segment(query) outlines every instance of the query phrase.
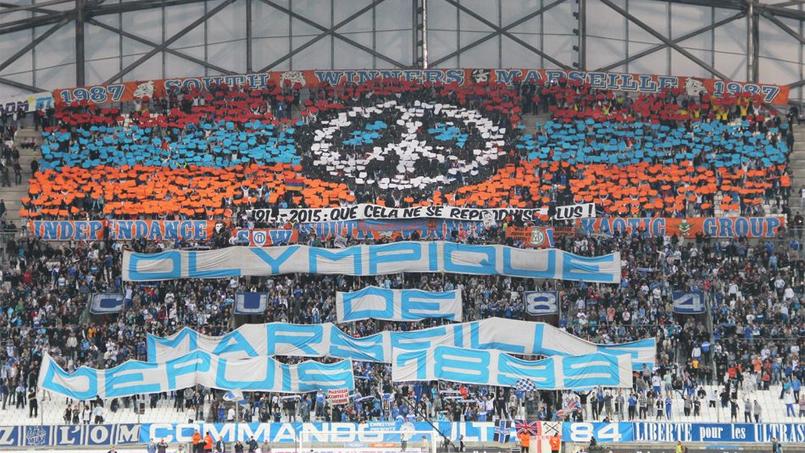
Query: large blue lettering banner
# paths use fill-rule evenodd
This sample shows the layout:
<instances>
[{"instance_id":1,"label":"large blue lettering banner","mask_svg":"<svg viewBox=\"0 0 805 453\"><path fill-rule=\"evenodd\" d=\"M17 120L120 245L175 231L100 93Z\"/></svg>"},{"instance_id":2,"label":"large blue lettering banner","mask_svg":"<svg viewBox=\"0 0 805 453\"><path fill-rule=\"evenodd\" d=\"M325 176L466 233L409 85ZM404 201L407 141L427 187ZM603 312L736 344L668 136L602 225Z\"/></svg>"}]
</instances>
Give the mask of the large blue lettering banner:
<instances>
[{"instance_id":1,"label":"large blue lettering banner","mask_svg":"<svg viewBox=\"0 0 805 453\"><path fill-rule=\"evenodd\" d=\"M372 286L351 292L336 292L336 304L337 322L341 323L369 319L374 319L396 321L415 321L432 318L440 318L455 321L462 321L462 299L460 290L438 292L426 291L415 289L390 289Z\"/></svg>"},{"instance_id":2,"label":"large blue lettering banner","mask_svg":"<svg viewBox=\"0 0 805 453\"><path fill-rule=\"evenodd\" d=\"M273 444L297 444L303 435L309 439L324 443L335 442L346 444L355 443L390 443L399 444L401 431L409 430L421 432L423 436L435 430L430 423L416 421L403 424L398 422L385 422L351 423L341 422L325 423L321 422L309 423L238 423L216 424L199 422L191 424L161 423L145 423L140 426L140 442L145 444L151 441L164 439L169 443L190 443L194 432L209 432L215 441L221 439L226 442L247 441L252 437L259 443L267 441ZM466 442L495 442L495 430L497 425L490 422L456 422L438 421L433 424L438 428L439 432L456 442L461 438ZM537 422L542 424L542 432L559 431L560 427L558 422ZM513 443L517 441L515 429L512 423L509 442Z\"/></svg>"},{"instance_id":3,"label":"large blue lettering banner","mask_svg":"<svg viewBox=\"0 0 805 453\"><path fill-rule=\"evenodd\" d=\"M281 363L268 356L238 360L229 360L198 350L179 358L161 363L152 363L137 361L128 361L118 366L104 370L82 367L71 373L66 372L47 354L43 357L38 384L40 388L78 400L88 400L99 396L103 399L136 395L167 392L192 387L198 384L211 388L230 390L259 391L298 393L335 389L354 389L354 379L351 362L344 361L328 364L308 361L293 365Z\"/></svg>"},{"instance_id":4,"label":"large blue lettering banner","mask_svg":"<svg viewBox=\"0 0 805 453\"><path fill-rule=\"evenodd\" d=\"M266 442L292 445L300 439L303 431L312 439L323 439L331 435L338 443L399 443L402 424L393 422L345 423L240 423L216 424L199 422L194 424L168 423L90 425L0 426L0 449L4 450L17 447L68 447L145 444L164 439L171 444L191 442L194 431L209 432L215 440L221 439L226 442L247 441L253 436L259 443ZM770 443L774 437L783 444L805 444L805 423L728 424L708 423L640 423L624 422L614 423L592 422L566 423L542 422L545 433L560 425L563 442L588 443L592 435L600 443L656 443L695 442ZM494 442L494 435L497 424L489 422L451 422L441 421L434 424L454 442L462 436L465 442ZM412 422L413 431L433 431L427 422ZM512 425L509 442L516 443L515 429Z\"/></svg>"},{"instance_id":5,"label":"large blue lettering banner","mask_svg":"<svg viewBox=\"0 0 805 453\"><path fill-rule=\"evenodd\" d=\"M332 323L303 325L283 323L246 324L222 336L208 336L186 327L168 337L147 336L147 353L149 362L163 362L177 358L195 350L200 350L229 359L277 355L304 357L331 357L372 362L392 363L392 348L408 351L419 351L442 345L473 349L492 349L518 355L575 356L601 352L612 355L627 355L631 357L634 370L641 370L643 366L652 369L656 354L656 340L652 338L622 344L598 345L582 339L549 324L500 318L489 318L482 320L403 332L383 332L360 338L349 336Z\"/></svg>"},{"instance_id":6,"label":"large blue lettering banner","mask_svg":"<svg viewBox=\"0 0 805 453\"><path fill-rule=\"evenodd\" d=\"M601 422L575 422L573 423L562 423L562 440L566 442L589 443L593 436L600 443L610 443L629 442L634 441L634 423L628 422L615 422L611 423Z\"/></svg>"},{"instance_id":7,"label":"large blue lettering banner","mask_svg":"<svg viewBox=\"0 0 805 453\"><path fill-rule=\"evenodd\" d=\"M73 447L84 446L131 445L140 443L140 424L101 424L99 425L54 425L0 426L0 451L8 451L13 448L22 447L31 447L35 448L48 447Z\"/></svg>"},{"instance_id":8,"label":"large blue lettering banner","mask_svg":"<svg viewBox=\"0 0 805 453\"><path fill-rule=\"evenodd\" d=\"M753 442L770 443L774 437L782 443L805 443L805 423L722 424L716 423L664 423L636 422L635 427L635 433L634 440L638 442L715 442Z\"/></svg>"},{"instance_id":9,"label":"large blue lettering banner","mask_svg":"<svg viewBox=\"0 0 805 453\"><path fill-rule=\"evenodd\" d=\"M585 257L555 249L538 250L513 248L508 246L463 244L443 241L419 242L406 241L377 245L361 245L338 249L328 249L298 245L271 247L233 247L205 251L175 250L152 254L124 251L122 275L124 281L155 281L188 278L225 278L243 276L267 276L292 273L331 274L366 276L408 272L420 273L433 272L480 275L505 275L513 277L569 280L602 283L619 283L621 268L620 256L618 252L597 257Z\"/></svg>"},{"instance_id":10,"label":"large blue lettering banner","mask_svg":"<svg viewBox=\"0 0 805 453\"><path fill-rule=\"evenodd\" d=\"M673 312L680 314L702 314L706 311L704 296L701 290L695 290L690 292L680 291L673 291L672 295L673 299Z\"/></svg>"},{"instance_id":11,"label":"large blue lettering banner","mask_svg":"<svg viewBox=\"0 0 805 453\"><path fill-rule=\"evenodd\" d=\"M632 369L631 358L625 354L618 356L600 353L570 357L554 356L541 360L534 361L524 360L498 351L469 349L446 346L437 346L428 350L412 351L393 349L392 380L396 382L430 381L437 380L468 384L513 387L522 379L530 380L538 390L585 390L599 386L611 388L632 388Z\"/></svg>"}]
</instances>

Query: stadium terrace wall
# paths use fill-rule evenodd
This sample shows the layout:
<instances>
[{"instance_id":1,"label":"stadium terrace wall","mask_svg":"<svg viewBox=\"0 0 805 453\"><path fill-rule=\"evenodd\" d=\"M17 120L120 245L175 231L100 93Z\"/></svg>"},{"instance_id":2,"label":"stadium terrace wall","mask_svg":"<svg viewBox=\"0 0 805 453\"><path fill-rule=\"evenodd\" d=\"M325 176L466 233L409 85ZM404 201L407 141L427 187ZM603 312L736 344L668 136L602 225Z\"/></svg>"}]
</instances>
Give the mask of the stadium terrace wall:
<instances>
[{"instance_id":1,"label":"stadium terrace wall","mask_svg":"<svg viewBox=\"0 0 805 453\"><path fill-rule=\"evenodd\" d=\"M183 424L143 423L139 424L11 426L0 426L0 450L23 448L98 447L113 445L120 447L142 445L153 440L165 439L168 443L189 442L195 430L209 431L214 438L226 441L247 440L253 435L259 442L268 441L274 444L293 444L303 428L303 423L277 423ZM768 444L774 437L786 445L786 451L805 443L805 423L765 424L748 424L620 422L616 423L561 423L562 442L584 444L594 435L599 442L605 444L616 444L625 451L633 451L633 446L650 443L659 451L666 445L681 441L686 443L709 442L753 444L759 443ZM339 432L339 442L399 442L399 433L383 433L400 429L394 422L373 422L362 425L351 423L315 423L304 426L306 431ZM495 436L496 424L489 422L437 422L438 428L456 442L461 435L468 444L481 443L489 445L497 443ZM418 431L432 431L431 426L424 422L415 422L413 427ZM511 445L516 439L513 427L507 440Z\"/></svg>"}]
</instances>

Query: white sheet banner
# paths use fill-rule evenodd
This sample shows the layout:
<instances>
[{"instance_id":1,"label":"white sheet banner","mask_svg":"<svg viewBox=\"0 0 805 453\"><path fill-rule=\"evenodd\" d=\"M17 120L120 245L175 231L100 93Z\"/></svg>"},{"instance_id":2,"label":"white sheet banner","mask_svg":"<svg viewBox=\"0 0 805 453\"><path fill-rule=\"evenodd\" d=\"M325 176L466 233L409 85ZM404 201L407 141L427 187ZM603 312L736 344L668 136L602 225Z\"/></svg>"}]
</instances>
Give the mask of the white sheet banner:
<instances>
[{"instance_id":1,"label":"white sheet banner","mask_svg":"<svg viewBox=\"0 0 805 453\"><path fill-rule=\"evenodd\" d=\"M544 316L559 315L559 299L557 291L526 291L523 293L526 315L535 317L540 316Z\"/></svg>"},{"instance_id":2,"label":"white sheet banner","mask_svg":"<svg viewBox=\"0 0 805 453\"><path fill-rule=\"evenodd\" d=\"M231 247L213 250L173 250L151 254L123 251L122 280L143 282L190 278L227 278L245 276L267 276L292 273L333 274L364 276L411 272L415 273L436 272L481 275L505 275L513 277L569 280L602 283L619 283L621 272L620 254L616 253L595 257L585 257L555 249L522 249L501 245L464 244L444 241L406 241L375 245L360 245L339 249L327 249L302 245L271 247Z\"/></svg>"},{"instance_id":3,"label":"white sheet banner","mask_svg":"<svg viewBox=\"0 0 805 453\"><path fill-rule=\"evenodd\" d=\"M372 362L392 363L392 348L408 351L419 351L442 345L474 349L491 349L519 355L572 356L601 352L613 355L629 355L636 371L645 366L652 370L656 354L656 340L651 338L623 344L599 345L584 340L546 323L496 318L482 320L404 332L386 331L359 338L349 336L332 323L303 325L283 323L245 324L224 336L208 336L186 327L168 337L147 336L147 353L149 361L162 362L177 358L195 350L201 350L229 359L265 356L330 357Z\"/></svg>"},{"instance_id":4,"label":"white sheet banner","mask_svg":"<svg viewBox=\"0 0 805 453\"><path fill-rule=\"evenodd\" d=\"M110 369L98 369L82 367L71 373L66 372L48 354L44 355L40 369L38 385L42 389L50 391L78 400L87 400L99 396L103 399L117 397L168 392L192 387L198 384L211 388L227 390L260 391L287 393L298 393L345 388L354 390L354 378L351 363L348 359L329 364L307 361L292 365L281 363L268 356L257 357L240 360L230 360L200 350L196 350L175 359L159 363L151 363L131 360Z\"/></svg>"},{"instance_id":5,"label":"white sheet banner","mask_svg":"<svg viewBox=\"0 0 805 453\"><path fill-rule=\"evenodd\" d=\"M336 304L337 322L341 323L369 319L397 321L416 321L424 319L439 318L455 321L462 321L462 299L460 290L438 292L426 291L415 289L392 289L370 286L354 292L336 292Z\"/></svg>"},{"instance_id":6,"label":"white sheet banner","mask_svg":"<svg viewBox=\"0 0 805 453\"><path fill-rule=\"evenodd\" d=\"M523 360L499 351L489 350L476 350L442 345L419 351L406 351L395 348L393 352L392 381L399 382L442 380L467 384L515 387L518 381L522 379L530 380L538 390L585 390L599 386L611 388L632 388L632 365L630 356L622 355L618 356L600 353L570 357L555 356L536 361Z\"/></svg>"},{"instance_id":7,"label":"white sheet banner","mask_svg":"<svg viewBox=\"0 0 805 453\"><path fill-rule=\"evenodd\" d=\"M27 94L6 98L0 101L0 107L9 114L13 113L21 109L26 113L30 113L39 110L43 110L53 106L53 97L51 92L38 92L40 93Z\"/></svg>"},{"instance_id":8,"label":"white sheet banner","mask_svg":"<svg viewBox=\"0 0 805 453\"><path fill-rule=\"evenodd\" d=\"M123 310L125 303L123 294L117 293L101 293L91 295L89 299L89 309L90 313L98 315L112 314L116 314Z\"/></svg>"},{"instance_id":9,"label":"white sheet banner","mask_svg":"<svg viewBox=\"0 0 805 453\"><path fill-rule=\"evenodd\" d=\"M403 220L431 218L476 221L480 222L493 220L499 222L508 216L520 217L525 221L536 221L550 212L548 207L531 209L513 208L470 208L447 206L425 206L406 208L394 208L371 204L357 204L335 208L300 208L254 209L249 211L256 222L299 223L310 223L374 219L385 220ZM552 220L564 220L596 217L596 210L594 202L570 205L556 206L552 216Z\"/></svg>"}]
</instances>

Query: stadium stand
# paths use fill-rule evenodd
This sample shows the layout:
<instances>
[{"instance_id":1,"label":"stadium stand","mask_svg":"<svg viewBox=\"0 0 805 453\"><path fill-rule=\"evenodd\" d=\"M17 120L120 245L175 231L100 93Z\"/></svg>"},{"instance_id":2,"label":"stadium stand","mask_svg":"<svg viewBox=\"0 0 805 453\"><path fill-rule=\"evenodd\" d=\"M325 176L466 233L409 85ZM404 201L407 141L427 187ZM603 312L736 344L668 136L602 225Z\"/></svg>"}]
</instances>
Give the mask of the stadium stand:
<instances>
[{"instance_id":1,"label":"stadium stand","mask_svg":"<svg viewBox=\"0 0 805 453\"><path fill-rule=\"evenodd\" d=\"M752 216L783 212L792 186L786 166L794 135L787 119L774 113L752 96L716 98L676 90L633 98L570 83L537 87L535 96L525 99L518 89L496 84L477 84L472 87L381 80L342 87L250 90L223 88L212 93L177 92L165 98L109 110L87 105L61 108L45 131L40 168L32 180L23 215L32 218L100 218L111 214L128 217L181 214L191 217L221 216L226 210L285 202L287 206L321 207L353 202L388 201L370 189L374 182L397 191L400 204L435 202L472 206L539 207L549 203L596 202L609 215L719 215L726 212ZM428 152L411 160L412 166L395 174L393 165L379 166L371 154L387 147L395 152L422 143ZM522 110L537 111L545 105L553 117L530 134L519 134ZM283 184L289 179L303 179L306 189L290 195ZM336 165L338 159L356 158L363 153L368 164ZM476 168L465 156L487 149ZM450 128L436 119L445 115L456 120ZM483 115L489 123L477 123L470 115ZM292 123L287 114L292 111L299 117ZM432 108L445 109L437 114L424 112ZM190 179L199 185L186 191ZM356 186L341 184L345 177Z\"/></svg>"},{"instance_id":2,"label":"stadium stand","mask_svg":"<svg viewBox=\"0 0 805 453\"><path fill-rule=\"evenodd\" d=\"M299 275L196 281L168 281L140 287L120 280L122 248L151 252L177 248L220 248L235 244L226 228L204 241L104 240L54 247L24 229L21 236L7 239L0 295L0 330L7 346L0 353L0 425L93 423L98 415L105 423L192 420L309 420L311 415L329 420L360 421L422 418L485 421L527 413L541 420L608 420L743 421L746 406L753 421L798 421L805 411L800 352L805 335L801 227L765 239L653 236L643 230L611 235L591 234L557 223L556 248L589 257L620 250L624 265L620 286L534 280L460 275L364 277ZM382 80L332 86L271 85L264 89L219 86L208 92L184 91L103 108L87 104L62 105L41 117L41 157L35 165L20 215L31 220L143 219L235 219L240 226L259 226L245 214L253 208L328 207L367 201L397 207L434 204L532 208L594 202L603 215L625 217L794 216L788 205L792 185L788 164L795 134L793 121L753 96L711 97L678 89L654 95L627 95L569 82L536 85L480 83L469 86ZM597 389L582 393L528 392L451 384L392 385L386 365L356 363L357 402L340 411L319 394L303 395L299 401L270 394L255 394L246 407L224 402L222 392L199 388L174 393L83 403L33 391L43 353L48 352L69 372L83 365L105 368L146 356L145 334L169 335L184 325L215 336L232 330L235 293L246 290L268 292L268 310L255 322L334 323L333 293L372 285L440 291L462 287L465 319L523 318L522 290L555 288L561 296L560 327L594 343L619 343L652 336L657 339L656 369L638 372L632 392ZM507 236L507 228L551 224L547 218L533 222L514 218L499 224L453 234L455 242L526 245ZM125 293L126 309L113 317L89 317L85 302L90 293ZM696 288L706 295L710 310L703 316L678 316L673 309L673 291ZM396 234L363 239L299 232L296 243L331 247L401 240ZM364 321L348 326L350 334L362 337L390 327L388 322ZM18 161L14 144L5 144L4 162ZM16 128L4 117L4 138L9 139ZM413 394L421 412L414 414L405 401ZM397 328L416 328L440 323L432 320ZM33 414L30 403L36 399L41 414Z\"/></svg>"}]
</instances>

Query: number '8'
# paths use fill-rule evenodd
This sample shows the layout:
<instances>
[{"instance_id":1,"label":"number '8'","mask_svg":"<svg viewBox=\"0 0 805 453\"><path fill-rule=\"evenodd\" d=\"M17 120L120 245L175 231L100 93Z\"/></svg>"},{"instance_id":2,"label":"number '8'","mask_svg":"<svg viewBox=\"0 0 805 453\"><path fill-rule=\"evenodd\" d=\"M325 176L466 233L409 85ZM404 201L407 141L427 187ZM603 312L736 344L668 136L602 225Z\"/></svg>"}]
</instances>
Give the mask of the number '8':
<instances>
[{"instance_id":1,"label":"number '8'","mask_svg":"<svg viewBox=\"0 0 805 453\"><path fill-rule=\"evenodd\" d=\"M105 102L107 97L105 88L100 86L95 86L90 89L90 98L93 102L100 103Z\"/></svg>"},{"instance_id":2,"label":"number '8'","mask_svg":"<svg viewBox=\"0 0 805 453\"><path fill-rule=\"evenodd\" d=\"M447 349L440 348L436 348L434 355L436 375L445 380L461 381L468 380L472 382L480 381L485 382L489 382L490 355L487 351L477 350L463 350L459 356L454 352Z\"/></svg>"}]
</instances>

